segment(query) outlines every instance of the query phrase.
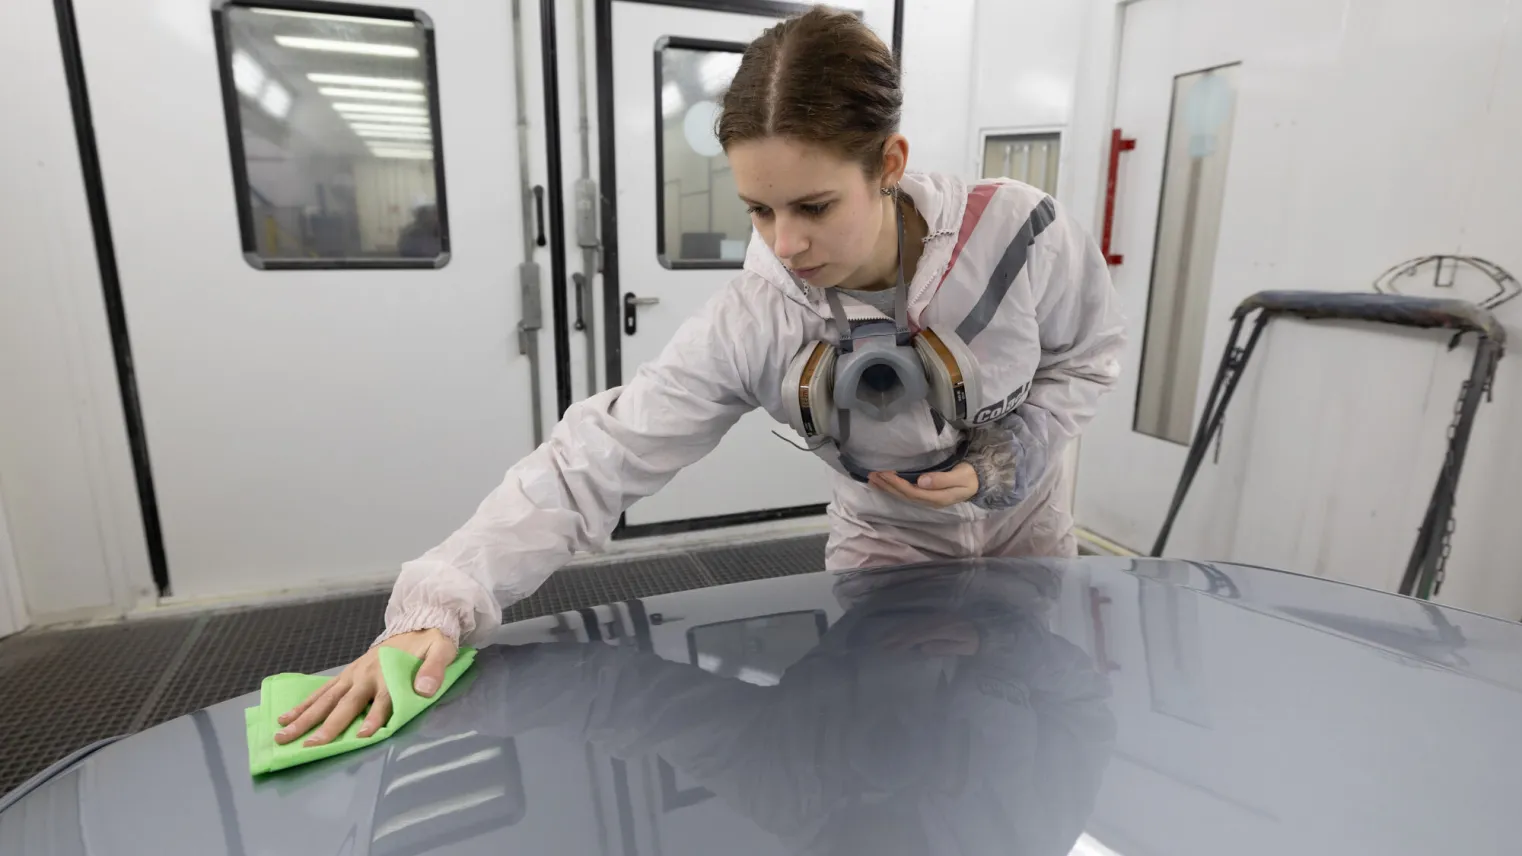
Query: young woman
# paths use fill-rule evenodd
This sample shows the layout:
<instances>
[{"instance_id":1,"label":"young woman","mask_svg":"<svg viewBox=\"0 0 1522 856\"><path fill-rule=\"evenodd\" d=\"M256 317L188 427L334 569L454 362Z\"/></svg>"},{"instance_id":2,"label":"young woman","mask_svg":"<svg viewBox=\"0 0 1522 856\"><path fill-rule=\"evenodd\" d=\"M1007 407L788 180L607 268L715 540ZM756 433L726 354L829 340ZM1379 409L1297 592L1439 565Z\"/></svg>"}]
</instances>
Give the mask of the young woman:
<instances>
[{"instance_id":1,"label":"young woman","mask_svg":"<svg viewBox=\"0 0 1522 856\"><path fill-rule=\"evenodd\" d=\"M1011 180L965 183L956 177L906 172L910 145L898 130L902 100L898 67L889 49L855 16L818 8L773 27L749 45L723 104L717 132L756 230L742 274L683 326L659 358L641 368L628 384L574 404L545 444L518 463L459 531L402 570L386 612L386 631L378 642L423 658L414 689L431 696L463 637L499 624L502 607L527 596L575 553L604 544L624 510L712 450L745 413L760 406L783 424L799 424L799 408L820 403L799 389L799 356L851 346L858 329L888 330L889 350L915 335L934 343L925 359L945 361L954 393L881 419L852 418L809 445L837 471L826 566L834 572L968 556L1061 556L1075 553L1070 517L1059 486L1062 449L1077 436L1118 374L1123 325L1114 308L1106 264L1089 238L1043 192ZM370 706L360 734L365 737L387 722L391 707L374 649L283 719L277 743L307 737L311 746L332 740Z\"/></svg>"}]
</instances>

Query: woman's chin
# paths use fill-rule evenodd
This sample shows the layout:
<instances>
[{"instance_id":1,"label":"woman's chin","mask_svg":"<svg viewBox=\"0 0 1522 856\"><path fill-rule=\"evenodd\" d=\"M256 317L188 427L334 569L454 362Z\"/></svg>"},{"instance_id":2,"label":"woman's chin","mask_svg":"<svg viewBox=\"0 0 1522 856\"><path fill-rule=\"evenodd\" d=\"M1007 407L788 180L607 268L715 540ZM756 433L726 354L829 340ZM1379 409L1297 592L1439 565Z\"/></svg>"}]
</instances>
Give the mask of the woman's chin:
<instances>
[{"instance_id":1,"label":"woman's chin","mask_svg":"<svg viewBox=\"0 0 1522 856\"><path fill-rule=\"evenodd\" d=\"M800 281L810 287L818 289L825 289L849 287L846 281L847 277L835 271L834 266L829 266L809 277L800 277Z\"/></svg>"}]
</instances>

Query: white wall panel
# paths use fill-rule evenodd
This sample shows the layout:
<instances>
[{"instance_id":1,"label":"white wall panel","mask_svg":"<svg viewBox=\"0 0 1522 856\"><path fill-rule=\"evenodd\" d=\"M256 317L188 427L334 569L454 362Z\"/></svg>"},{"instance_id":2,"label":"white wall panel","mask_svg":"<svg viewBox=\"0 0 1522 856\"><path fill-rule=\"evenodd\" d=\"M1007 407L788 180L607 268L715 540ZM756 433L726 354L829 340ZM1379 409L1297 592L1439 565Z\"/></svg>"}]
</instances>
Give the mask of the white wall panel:
<instances>
[{"instance_id":1,"label":"white wall panel","mask_svg":"<svg viewBox=\"0 0 1522 856\"><path fill-rule=\"evenodd\" d=\"M52 2L20 0L7 6L7 25L0 29L0 107L7 128L0 136L0 307L0 479L12 548L27 606L35 619L64 614L123 611L153 595L103 300Z\"/></svg>"},{"instance_id":2,"label":"white wall panel","mask_svg":"<svg viewBox=\"0 0 1522 856\"><path fill-rule=\"evenodd\" d=\"M1004 129L1037 128L1062 128L1069 122L1074 98L1086 4L1072 0L983 0L977 3L971 73L973 92L970 116L974 132ZM982 155L976 132L972 140L974 157ZM944 49L940 55L949 58Z\"/></svg>"},{"instance_id":3,"label":"white wall panel","mask_svg":"<svg viewBox=\"0 0 1522 856\"><path fill-rule=\"evenodd\" d=\"M1413 0L1197 2L1193 0L1139 0L1129 6L1097 0L1087 10L1066 173L1075 209L1085 208L1097 232L1117 61L1115 21L1128 9L1166 1L1179 9L1170 32L1181 72L1221 62L1242 61L1242 83L1205 340L1200 405L1226 338L1230 308L1255 291L1279 288L1368 292L1379 274L1398 262L1432 253L1477 254L1516 273L1522 260L1511 233L1522 218L1522 170L1508 153L1522 126L1522 60L1516 59L1522 28L1507 0L1478 0L1439 7ZM1446 337L1395 332L1385 327L1274 322L1228 414L1220 460L1203 467L1169 548L1171 554L1250 561L1392 589L1398 582L1438 471L1454 402L1473 353L1470 342L1450 354ZM1522 489L1514 437L1522 426L1522 378L1503 361L1494 403L1483 404L1463 478L1449 578L1440 600L1507 617L1522 615L1522 577L1511 570L1522 540L1506 509L1516 508ZM1157 204L1157 187L1130 188L1119 204L1117 218ZM1134 401L1106 400L1106 418L1128 419ZM1509 329L1522 311L1522 301L1496 311ZM1161 520L1162 506L1132 510L1147 520Z\"/></svg>"},{"instance_id":4,"label":"white wall panel","mask_svg":"<svg viewBox=\"0 0 1522 856\"><path fill-rule=\"evenodd\" d=\"M973 87L972 69L965 46L973 44L976 0L908 0L904 3L903 62L904 113L901 127L910 144L910 167L915 170L946 172L965 176L973 174L974 152L969 140L971 95Z\"/></svg>"}]
</instances>

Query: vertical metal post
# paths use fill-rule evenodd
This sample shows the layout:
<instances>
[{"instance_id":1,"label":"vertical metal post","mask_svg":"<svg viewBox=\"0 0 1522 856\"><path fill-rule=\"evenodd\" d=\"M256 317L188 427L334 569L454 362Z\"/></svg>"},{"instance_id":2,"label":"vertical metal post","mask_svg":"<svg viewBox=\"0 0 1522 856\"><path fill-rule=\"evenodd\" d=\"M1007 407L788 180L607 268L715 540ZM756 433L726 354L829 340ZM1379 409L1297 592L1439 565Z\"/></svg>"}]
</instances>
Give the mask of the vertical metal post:
<instances>
[{"instance_id":1,"label":"vertical metal post","mask_svg":"<svg viewBox=\"0 0 1522 856\"><path fill-rule=\"evenodd\" d=\"M1153 557L1162 555L1181 507L1214 436L1220 429L1224 415L1249 359L1270 317L1267 312L1260 312L1247 342L1240 354L1236 354L1236 346L1246 315L1236 317L1204 412L1162 527L1150 553Z\"/></svg>"},{"instance_id":2,"label":"vertical metal post","mask_svg":"<svg viewBox=\"0 0 1522 856\"><path fill-rule=\"evenodd\" d=\"M1401 594L1428 600L1439 591L1450 544L1453 511L1462 467L1479 405L1489 389L1499 356L1499 347L1490 337L1480 337L1470 376L1463 389L1450 434L1443 464L1399 590Z\"/></svg>"},{"instance_id":3,"label":"vertical metal post","mask_svg":"<svg viewBox=\"0 0 1522 856\"><path fill-rule=\"evenodd\" d=\"M593 283L598 272L599 233L598 186L591 174L590 153L589 101L586 67L587 58L585 16L585 0L576 0L575 26L578 102L578 125L580 156L580 178L575 185L576 227L577 242L582 251L582 275L577 282L578 330L584 333L586 350L586 395L592 395L599 391L597 364L597 325L595 321Z\"/></svg>"},{"instance_id":4,"label":"vertical metal post","mask_svg":"<svg viewBox=\"0 0 1522 856\"><path fill-rule=\"evenodd\" d=\"M539 265L532 259L536 245L534 232L535 206L529 151L529 123L526 90L526 76L521 8L522 0L511 0L516 101L517 105L517 141L519 161L523 260L518 267L520 295L520 319L517 326L520 355L528 356L531 387L532 431L536 448L544 442L542 378L539 344L539 333L543 325L543 316Z\"/></svg>"}]
</instances>

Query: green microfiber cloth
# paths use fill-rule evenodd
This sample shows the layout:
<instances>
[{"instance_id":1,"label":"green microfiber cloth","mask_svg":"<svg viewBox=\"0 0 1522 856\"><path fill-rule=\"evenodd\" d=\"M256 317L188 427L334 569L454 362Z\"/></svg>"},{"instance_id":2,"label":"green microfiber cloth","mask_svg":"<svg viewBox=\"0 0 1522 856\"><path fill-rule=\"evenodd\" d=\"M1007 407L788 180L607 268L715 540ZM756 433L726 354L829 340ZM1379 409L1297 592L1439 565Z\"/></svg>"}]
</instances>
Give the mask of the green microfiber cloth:
<instances>
[{"instance_id":1,"label":"green microfiber cloth","mask_svg":"<svg viewBox=\"0 0 1522 856\"><path fill-rule=\"evenodd\" d=\"M413 680L422 660L394 647L381 647L378 653L382 673L392 701L392 712L388 723L366 739L356 736L363 723L363 715L357 717L341 736L324 745L308 747L302 745L305 737L284 745L275 744L274 735L281 727L276 717L298 705L330 679L324 676L286 673L269 676L262 681L259 706L244 710L251 774L256 776L359 749L389 737L442 697L472 665L476 651L471 648L461 648L453 663L447 667L442 685L431 698L418 695L413 688Z\"/></svg>"}]
</instances>

